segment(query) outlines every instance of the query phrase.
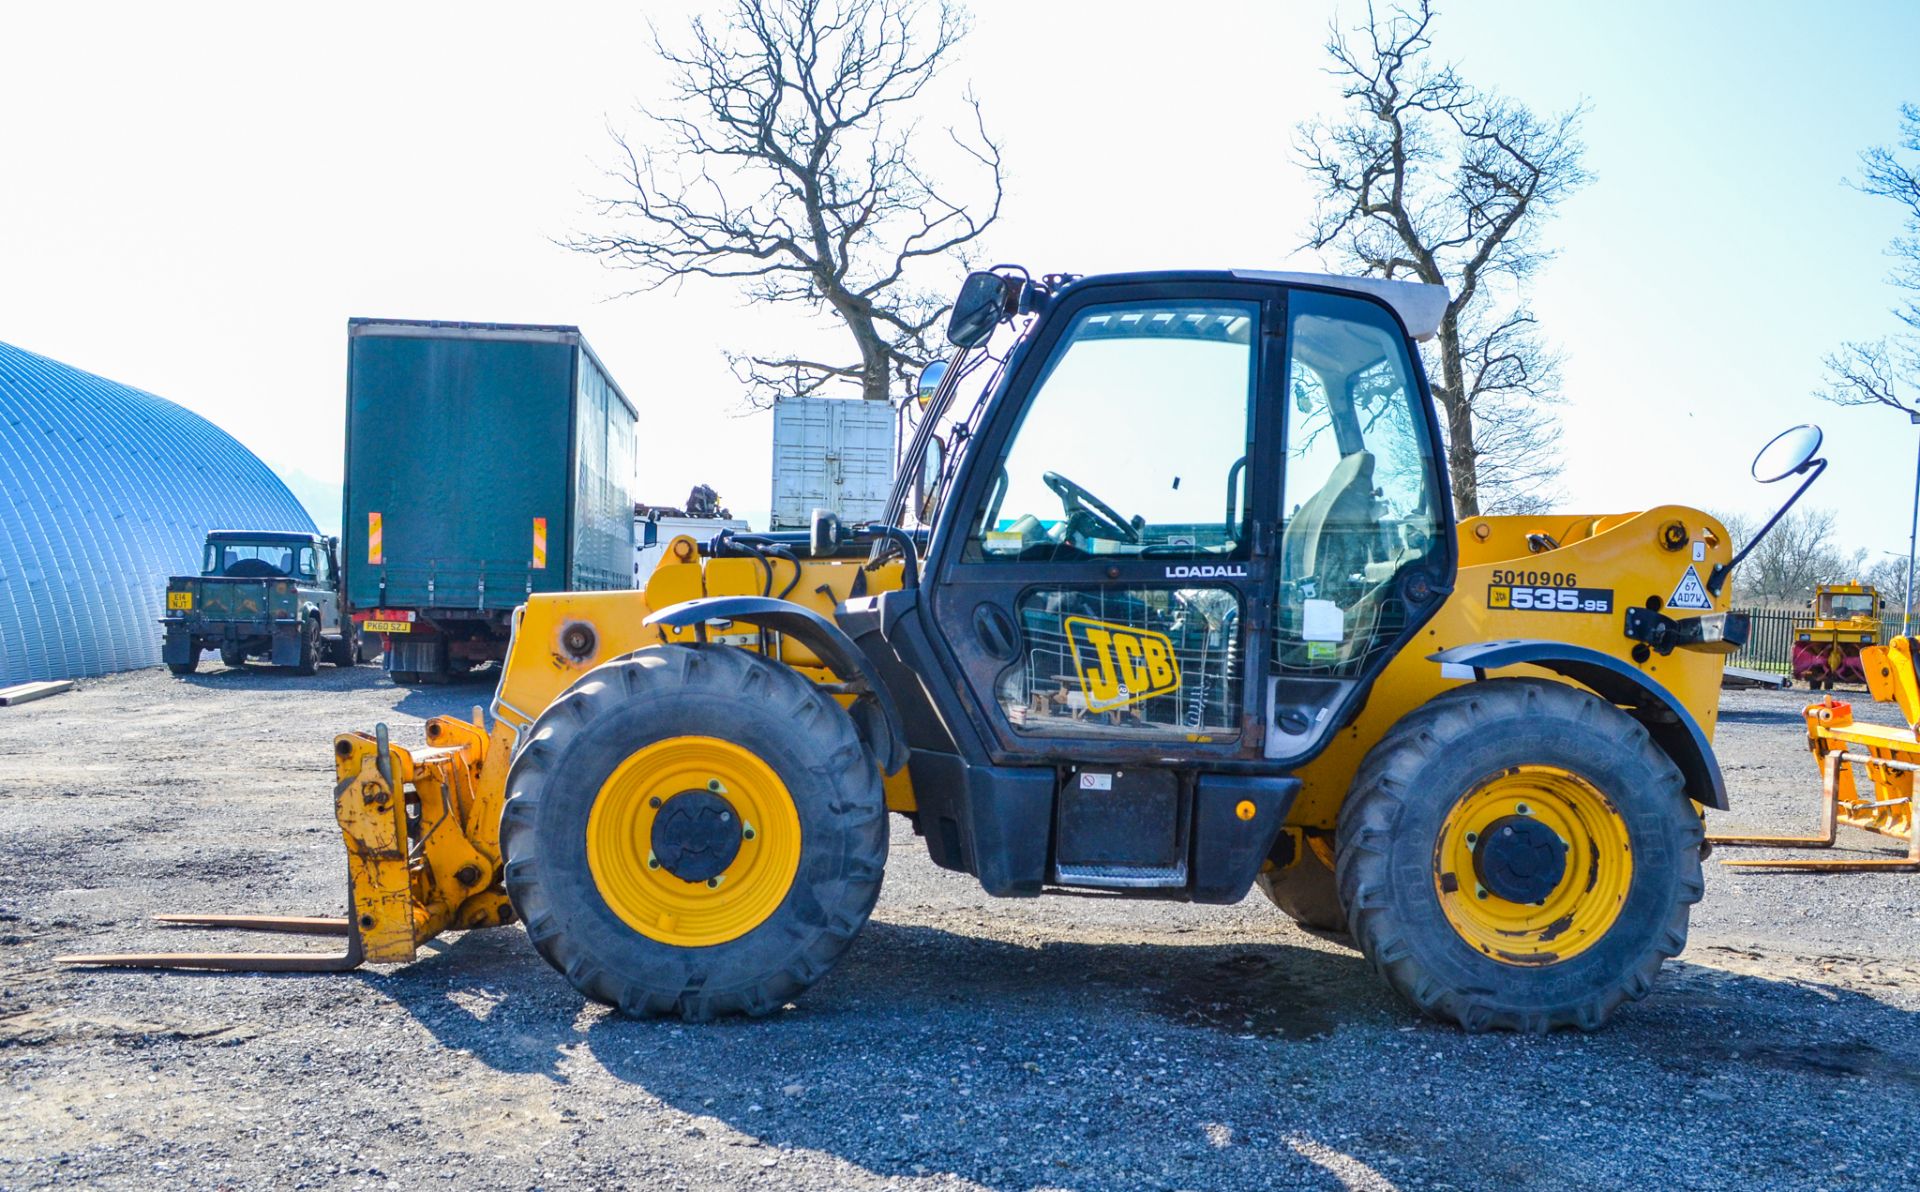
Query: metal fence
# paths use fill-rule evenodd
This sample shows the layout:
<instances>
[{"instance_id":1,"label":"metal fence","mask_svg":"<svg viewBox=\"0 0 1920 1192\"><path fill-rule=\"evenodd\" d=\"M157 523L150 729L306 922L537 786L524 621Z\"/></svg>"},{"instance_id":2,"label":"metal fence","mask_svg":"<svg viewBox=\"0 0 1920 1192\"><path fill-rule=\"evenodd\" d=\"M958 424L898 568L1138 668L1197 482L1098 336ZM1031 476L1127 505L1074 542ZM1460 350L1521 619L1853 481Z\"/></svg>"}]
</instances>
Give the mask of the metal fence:
<instances>
[{"instance_id":1,"label":"metal fence","mask_svg":"<svg viewBox=\"0 0 1920 1192\"><path fill-rule=\"evenodd\" d=\"M1758 608L1735 608L1750 618L1751 631L1748 642L1728 659L1729 665L1784 674L1790 673L1795 624L1809 624L1811 611ZM1902 616L1882 616L1879 641L1886 644L1901 633Z\"/></svg>"}]
</instances>

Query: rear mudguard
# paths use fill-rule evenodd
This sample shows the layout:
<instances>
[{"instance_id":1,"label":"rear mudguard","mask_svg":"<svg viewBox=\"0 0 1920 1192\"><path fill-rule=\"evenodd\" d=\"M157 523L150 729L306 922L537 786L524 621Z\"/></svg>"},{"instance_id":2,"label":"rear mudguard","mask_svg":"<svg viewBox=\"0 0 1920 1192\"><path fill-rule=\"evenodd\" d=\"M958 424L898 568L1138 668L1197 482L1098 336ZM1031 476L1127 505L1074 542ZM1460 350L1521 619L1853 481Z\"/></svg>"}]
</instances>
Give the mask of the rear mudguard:
<instances>
[{"instance_id":1,"label":"rear mudguard","mask_svg":"<svg viewBox=\"0 0 1920 1192\"><path fill-rule=\"evenodd\" d=\"M1625 661L1595 650L1550 640L1514 639L1453 647L1428 656L1439 664L1472 667L1476 678L1484 678L1487 671L1523 664L1540 667L1567 677L1631 712L1680 770L1689 799L1718 811L1728 808L1724 780L1710 741L1689 711L1660 684Z\"/></svg>"}]
</instances>

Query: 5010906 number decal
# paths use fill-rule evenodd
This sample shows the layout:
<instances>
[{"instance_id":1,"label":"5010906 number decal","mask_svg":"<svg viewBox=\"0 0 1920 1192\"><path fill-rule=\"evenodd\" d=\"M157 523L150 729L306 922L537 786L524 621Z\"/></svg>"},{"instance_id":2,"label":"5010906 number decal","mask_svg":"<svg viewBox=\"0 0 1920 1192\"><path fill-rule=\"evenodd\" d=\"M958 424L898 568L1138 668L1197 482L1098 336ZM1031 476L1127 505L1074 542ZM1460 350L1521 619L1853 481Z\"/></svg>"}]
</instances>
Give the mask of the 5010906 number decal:
<instances>
[{"instance_id":1,"label":"5010906 number decal","mask_svg":"<svg viewBox=\"0 0 1920 1192\"><path fill-rule=\"evenodd\" d=\"M1524 570L1496 569L1491 572L1490 581L1495 586L1543 586L1551 588L1578 588L1578 580L1575 573Z\"/></svg>"},{"instance_id":2,"label":"5010906 number decal","mask_svg":"<svg viewBox=\"0 0 1920 1192\"><path fill-rule=\"evenodd\" d=\"M1488 589L1489 609L1595 614L1610 613L1613 609L1613 591L1609 589L1593 589L1574 586L1546 585L1542 586L1495 582ZM1495 577L1517 574L1510 572L1495 572Z\"/></svg>"}]
</instances>

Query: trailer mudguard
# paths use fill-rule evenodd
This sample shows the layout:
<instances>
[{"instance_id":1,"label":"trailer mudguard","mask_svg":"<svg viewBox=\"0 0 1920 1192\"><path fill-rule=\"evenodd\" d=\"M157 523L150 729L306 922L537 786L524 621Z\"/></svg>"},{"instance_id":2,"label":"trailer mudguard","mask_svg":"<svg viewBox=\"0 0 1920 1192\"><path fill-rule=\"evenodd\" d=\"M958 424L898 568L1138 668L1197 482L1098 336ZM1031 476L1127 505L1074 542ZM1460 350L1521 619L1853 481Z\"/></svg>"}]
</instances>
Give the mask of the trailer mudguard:
<instances>
[{"instance_id":1,"label":"trailer mudguard","mask_svg":"<svg viewBox=\"0 0 1920 1192\"><path fill-rule=\"evenodd\" d=\"M1661 685L1622 660L1599 651L1562 642L1533 639L1512 639L1452 647L1428 656L1434 662L1473 668L1476 679L1484 679L1486 671L1525 663L1550 670L1582 684L1613 703L1642 712L1638 718L1655 741L1680 769L1689 798L1717 811L1728 809L1724 780L1710 742L1690 712Z\"/></svg>"},{"instance_id":2,"label":"trailer mudguard","mask_svg":"<svg viewBox=\"0 0 1920 1192\"><path fill-rule=\"evenodd\" d=\"M740 595L695 598L653 613L644 623L679 628L698 627L714 620L738 620L793 637L813 651L857 696L849 711L860 734L887 775L893 775L906 765L908 755L904 728L899 711L880 676L849 636L830 620L805 607L773 597Z\"/></svg>"}]
</instances>

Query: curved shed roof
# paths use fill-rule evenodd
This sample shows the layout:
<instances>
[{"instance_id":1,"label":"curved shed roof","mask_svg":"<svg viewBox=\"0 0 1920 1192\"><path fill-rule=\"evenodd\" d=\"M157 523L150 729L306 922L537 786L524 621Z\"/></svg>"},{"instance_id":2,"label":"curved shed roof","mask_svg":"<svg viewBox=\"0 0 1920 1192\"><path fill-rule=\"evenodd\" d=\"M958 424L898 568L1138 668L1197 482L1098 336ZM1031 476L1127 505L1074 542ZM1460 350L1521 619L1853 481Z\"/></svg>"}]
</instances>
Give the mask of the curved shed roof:
<instances>
[{"instance_id":1,"label":"curved shed roof","mask_svg":"<svg viewBox=\"0 0 1920 1192\"><path fill-rule=\"evenodd\" d=\"M86 676L159 664L161 597L169 575L198 572L203 538L210 528L240 527L315 532L313 520L280 479L239 442L207 420L167 400L0 342L0 685L29 680Z\"/></svg>"}]
</instances>

